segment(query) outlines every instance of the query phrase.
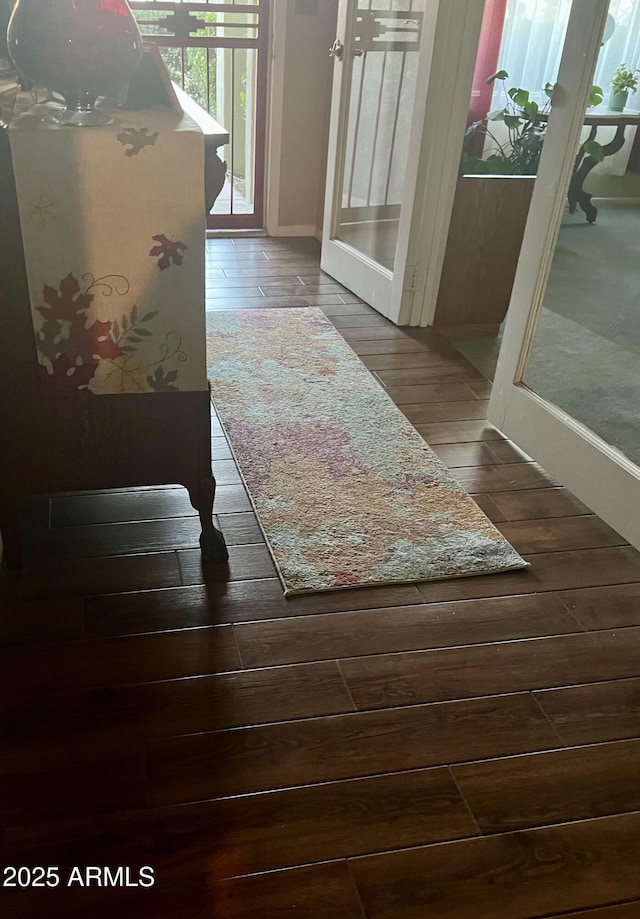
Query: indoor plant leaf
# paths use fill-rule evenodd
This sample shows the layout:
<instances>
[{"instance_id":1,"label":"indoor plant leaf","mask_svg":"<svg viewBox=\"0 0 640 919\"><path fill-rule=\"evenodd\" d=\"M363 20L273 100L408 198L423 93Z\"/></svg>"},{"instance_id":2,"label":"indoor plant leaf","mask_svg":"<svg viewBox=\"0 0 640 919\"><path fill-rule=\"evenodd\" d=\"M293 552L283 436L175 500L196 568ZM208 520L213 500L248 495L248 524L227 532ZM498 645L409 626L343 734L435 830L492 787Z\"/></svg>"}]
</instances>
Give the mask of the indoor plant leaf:
<instances>
[{"instance_id":1,"label":"indoor plant leaf","mask_svg":"<svg viewBox=\"0 0 640 919\"><path fill-rule=\"evenodd\" d=\"M487 79L487 84L491 85L497 80L503 80L507 79L509 75L506 70L499 70L488 78Z\"/></svg>"},{"instance_id":2,"label":"indoor plant leaf","mask_svg":"<svg viewBox=\"0 0 640 919\"><path fill-rule=\"evenodd\" d=\"M604 94L603 90L600 86L594 85L591 87L588 104L589 107L596 106L603 102Z\"/></svg>"},{"instance_id":3,"label":"indoor plant leaf","mask_svg":"<svg viewBox=\"0 0 640 919\"><path fill-rule=\"evenodd\" d=\"M524 109L529 102L530 95L528 91L521 88L513 87L508 90L508 94L515 104Z\"/></svg>"},{"instance_id":4,"label":"indoor plant leaf","mask_svg":"<svg viewBox=\"0 0 640 919\"><path fill-rule=\"evenodd\" d=\"M522 124L522 120L519 116L505 113L503 119L508 128L517 129Z\"/></svg>"},{"instance_id":5,"label":"indoor plant leaf","mask_svg":"<svg viewBox=\"0 0 640 919\"><path fill-rule=\"evenodd\" d=\"M598 162L602 162L604 155L603 149L601 144L592 140L587 140L583 146L585 154L586 154Z\"/></svg>"}]
</instances>

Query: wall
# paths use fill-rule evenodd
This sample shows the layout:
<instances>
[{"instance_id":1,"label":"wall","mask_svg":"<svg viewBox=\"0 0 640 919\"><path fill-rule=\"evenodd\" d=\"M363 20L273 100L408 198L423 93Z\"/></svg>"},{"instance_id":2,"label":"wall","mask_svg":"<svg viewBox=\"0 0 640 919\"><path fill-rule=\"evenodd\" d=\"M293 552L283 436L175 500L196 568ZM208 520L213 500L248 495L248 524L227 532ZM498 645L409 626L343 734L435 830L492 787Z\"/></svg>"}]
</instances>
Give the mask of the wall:
<instances>
[{"instance_id":1,"label":"wall","mask_svg":"<svg viewBox=\"0 0 640 919\"><path fill-rule=\"evenodd\" d=\"M328 50L335 37L338 0L273 0L273 23L274 29L270 123L269 195L267 205L267 230L272 235L320 235L322 223L331 86L334 65L328 55Z\"/></svg>"}]
</instances>

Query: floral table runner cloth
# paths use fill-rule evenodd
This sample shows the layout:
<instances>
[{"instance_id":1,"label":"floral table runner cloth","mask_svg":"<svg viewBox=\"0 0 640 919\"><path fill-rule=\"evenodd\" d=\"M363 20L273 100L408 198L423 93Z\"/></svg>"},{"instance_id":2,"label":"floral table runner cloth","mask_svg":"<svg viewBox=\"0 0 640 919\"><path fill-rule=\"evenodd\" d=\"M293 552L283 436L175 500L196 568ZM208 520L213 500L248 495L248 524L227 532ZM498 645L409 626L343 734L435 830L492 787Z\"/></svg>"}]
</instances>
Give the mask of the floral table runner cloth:
<instances>
[{"instance_id":1,"label":"floral table runner cloth","mask_svg":"<svg viewBox=\"0 0 640 919\"><path fill-rule=\"evenodd\" d=\"M69 127L47 122L48 106L38 106L12 120L10 133L37 353L43 387L62 394L85 389L97 394L206 390L204 295L204 139L199 127L188 116L166 109L117 113L117 123L103 127Z\"/></svg>"}]
</instances>

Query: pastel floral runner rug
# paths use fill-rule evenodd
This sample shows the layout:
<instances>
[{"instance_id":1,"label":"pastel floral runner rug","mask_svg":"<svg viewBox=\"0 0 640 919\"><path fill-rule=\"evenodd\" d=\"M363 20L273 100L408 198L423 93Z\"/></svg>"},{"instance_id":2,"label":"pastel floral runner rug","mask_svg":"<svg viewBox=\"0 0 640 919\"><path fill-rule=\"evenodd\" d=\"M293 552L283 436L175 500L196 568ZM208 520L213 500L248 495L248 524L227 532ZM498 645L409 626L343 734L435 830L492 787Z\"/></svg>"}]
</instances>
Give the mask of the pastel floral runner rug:
<instances>
[{"instance_id":1,"label":"pastel floral runner rug","mask_svg":"<svg viewBox=\"0 0 640 919\"><path fill-rule=\"evenodd\" d=\"M318 308L286 308L218 311L208 315L208 370L214 403L233 450L287 595L307 592L468 576L524 568L526 564L447 470Z\"/></svg>"}]
</instances>

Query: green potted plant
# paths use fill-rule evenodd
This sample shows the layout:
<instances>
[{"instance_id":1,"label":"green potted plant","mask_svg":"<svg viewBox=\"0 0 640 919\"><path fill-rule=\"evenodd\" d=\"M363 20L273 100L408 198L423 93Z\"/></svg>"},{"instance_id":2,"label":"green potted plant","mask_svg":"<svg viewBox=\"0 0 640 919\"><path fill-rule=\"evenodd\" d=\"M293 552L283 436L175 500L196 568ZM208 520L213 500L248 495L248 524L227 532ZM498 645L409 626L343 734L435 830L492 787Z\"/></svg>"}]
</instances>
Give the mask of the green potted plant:
<instances>
[{"instance_id":1,"label":"green potted plant","mask_svg":"<svg viewBox=\"0 0 640 919\"><path fill-rule=\"evenodd\" d=\"M612 90L608 105L609 110L619 112L623 111L627 103L629 92L636 92L638 85L638 78L636 74L640 73L638 69L633 70L629 69L625 63L621 63L611 77L611 82Z\"/></svg>"},{"instance_id":2,"label":"green potted plant","mask_svg":"<svg viewBox=\"0 0 640 919\"><path fill-rule=\"evenodd\" d=\"M529 91L520 87L507 87L508 71L500 70L486 80L490 85L499 80L503 85L505 104L487 116L487 123L477 122L467 129L454 200L433 326L452 337L492 336L496 334L508 308L533 188L545 136L553 86L548 82L543 90L541 102L536 102ZM584 152L599 161L602 157L602 146L596 142L587 140L583 145ZM603 99L603 89L592 86L588 106L598 105ZM481 156L470 152L472 138L482 136L485 150ZM504 124L507 132L495 130L499 122Z\"/></svg>"},{"instance_id":3,"label":"green potted plant","mask_svg":"<svg viewBox=\"0 0 640 919\"><path fill-rule=\"evenodd\" d=\"M502 82L506 101L504 106L488 114L487 123L477 122L469 126L465 135L465 144L479 133L490 140L492 145L487 156L470 155L464 148L461 162L460 175L535 175L541 152L546 122L544 118L550 106L550 92L545 90L547 98L542 108L532 99L529 91L519 87L506 88L506 80L510 74L505 70L500 70L487 79L489 86L497 81ZM501 122L507 127L507 139L500 142L490 125Z\"/></svg>"},{"instance_id":4,"label":"green potted plant","mask_svg":"<svg viewBox=\"0 0 640 919\"><path fill-rule=\"evenodd\" d=\"M505 70L500 70L487 79L489 86L498 80L503 84L506 102L503 107L488 114L486 126L483 122L476 122L468 127L465 136L465 147L471 138L480 132L493 143L487 156L472 155L463 150L459 175L505 175L536 176L545 134L553 89L553 85L547 81L543 91L545 99L542 105L533 100L529 91L519 87L506 88L506 80L510 74ZM599 105L603 99L602 87L592 85L587 107ZM488 125L502 121L507 128L508 138L500 142ZM585 152L598 160L602 160L601 147L597 142L586 141Z\"/></svg>"}]
</instances>

